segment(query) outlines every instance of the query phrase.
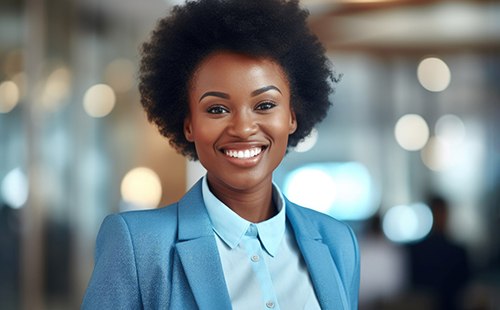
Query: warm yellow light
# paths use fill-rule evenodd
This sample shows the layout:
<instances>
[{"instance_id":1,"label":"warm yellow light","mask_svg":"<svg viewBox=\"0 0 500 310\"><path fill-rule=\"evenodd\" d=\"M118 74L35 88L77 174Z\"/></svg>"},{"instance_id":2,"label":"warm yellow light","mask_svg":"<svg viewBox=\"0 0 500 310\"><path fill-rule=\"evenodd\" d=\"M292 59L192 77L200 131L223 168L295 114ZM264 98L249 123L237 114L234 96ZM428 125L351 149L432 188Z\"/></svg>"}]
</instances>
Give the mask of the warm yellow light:
<instances>
[{"instance_id":1,"label":"warm yellow light","mask_svg":"<svg viewBox=\"0 0 500 310\"><path fill-rule=\"evenodd\" d=\"M425 146L429 137L429 130L428 126L426 122L420 115L414 114L408 114L403 116L397 121L394 132L395 133L395 137L399 145L406 150L412 151L419 150Z\"/></svg>"},{"instance_id":2,"label":"warm yellow light","mask_svg":"<svg viewBox=\"0 0 500 310\"><path fill-rule=\"evenodd\" d=\"M442 60L438 58L433 57L427 58L421 61L418 67L417 72L418 79L421 85L426 89L432 92L439 92L445 90L449 86L451 79L451 75L450 70L447 64Z\"/></svg>"},{"instance_id":3,"label":"warm yellow light","mask_svg":"<svg viewBox=\"0 0 500 310\"><path fill-rule=\"evenodd\" d=\"M116 101L116 97L114 92L112 88L105 84L96 84L87 90L84 96L83 102L84 108L88 115L98 118L99 117L103 117L107 115L111 112L114 107Z\"/></svg>"},{"instance_id":4,"label":"warm yellow light","mask_svg":"<svg viewBox=\"0 0 500 310\"><path fill-rule=\"evenodd\" d=\"M54 110L62 104L63 100L67 98L70 94L71 82L72 76L70 70L64 67L62 67L53 71L48 77L42 92L41 102L44 107L50 110Z\"/></svg>"},{"instance_id":5,"label":"warm yellow light","mask_svg":"<svg viewBox=\"0 0 500 310\"><path fill-rule=\"evenodd\" d=\"M5 81L0 84L0 113L7 113L11 111L17 104L19 100L20 94L18 86L12 81Z\"/></svg>"},{"instance_id":6,"label":"warm yellow light","mask_svg":"<svg viewBox=\"0 0 500 310\"><path fill-rule=\"evenodd\" d=\"M121 191L122 199L126 202L133 205L137 208L152 208L157 207L161 199L162 193L161 181L158 175L151 169L144 167L139 167L133 169L126 174L121 183Z\"/></svg>"}]
</instances>

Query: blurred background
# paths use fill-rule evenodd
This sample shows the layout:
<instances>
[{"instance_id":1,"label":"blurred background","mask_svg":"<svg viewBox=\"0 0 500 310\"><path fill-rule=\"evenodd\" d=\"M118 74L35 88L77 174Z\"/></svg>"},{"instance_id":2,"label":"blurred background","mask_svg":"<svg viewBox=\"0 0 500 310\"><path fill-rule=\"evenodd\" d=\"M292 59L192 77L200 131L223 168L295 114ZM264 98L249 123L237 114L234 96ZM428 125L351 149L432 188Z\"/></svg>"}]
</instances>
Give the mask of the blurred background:
<instances>
[{"instance_id":1,"label":"blurred background","mask_svg":"<svg viewBox=\"0 0 500 310\"><path fill-rule=\"evenodd\" d=\"M360 309L500 309L500 1L375 0L301 0L302 5L311 11L310 24L325 46L338 74L344 75L332 98L334 105L327 118L297 148L290 152L275 174L275 181L292 200L346 221L356 230L362 253ZM140 46L156 23L179 1L157 0L0 0L0 309L78 309L92 270L95 238L102 219L111 212L158 207L178 200L204 172L198 163L188 162L174 151L147 121L140 107L136 80Z\"/></svg>"}]
</instances>

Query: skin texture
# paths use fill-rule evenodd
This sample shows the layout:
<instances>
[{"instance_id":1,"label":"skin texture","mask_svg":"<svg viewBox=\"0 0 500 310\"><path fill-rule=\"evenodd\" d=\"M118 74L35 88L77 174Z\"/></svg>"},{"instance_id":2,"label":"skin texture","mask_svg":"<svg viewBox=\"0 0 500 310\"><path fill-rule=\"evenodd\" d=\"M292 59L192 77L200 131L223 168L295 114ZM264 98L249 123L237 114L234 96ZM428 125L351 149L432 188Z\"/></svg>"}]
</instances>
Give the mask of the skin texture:
<instances>
[{"instance_id":1,"label":"skin texture","mask_svg":"<svg viewBox=\"0 0 500 310\"><path fill-rule=\"evenodd\" d=\"M198 67L191 81L189 91L189 113L184 122L184 131L186 139L195 144L196 152L201 163L207 170L208 183L213 193L230 208L242 217L252 222L260 222L273 216L276 212L272 202L272 174L285 155L289 136L297 129L297 123L290 104L290 90L288 81L280 66L276 62L263 58L259 58L228 52L219 51L208 56ZM251 149L251 154L262 150L259 154L249 158L234 158L238 151L244 152ZM230 150L233 156L227 155Z\"/></svg>"}]
</instances>

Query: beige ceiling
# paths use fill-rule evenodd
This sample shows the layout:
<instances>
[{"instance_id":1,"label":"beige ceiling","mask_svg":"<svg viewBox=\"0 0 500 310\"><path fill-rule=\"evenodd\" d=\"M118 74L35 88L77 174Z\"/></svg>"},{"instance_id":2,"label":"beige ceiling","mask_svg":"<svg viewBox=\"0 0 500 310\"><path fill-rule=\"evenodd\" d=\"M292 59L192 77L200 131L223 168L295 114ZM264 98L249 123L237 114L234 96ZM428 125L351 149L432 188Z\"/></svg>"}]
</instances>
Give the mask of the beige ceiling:
<instances>
[{"instance_id":1,"label":"beige ceiling","mask_svg":"<svg viewBox=\"0 0 500 310\"><path fill-rule=\"evenodd\" d=\"M423 49L490 48L500 49L500 1L382 1L358 0L345 1L311 0L302 0L303 5L309 8L311 12L311 24L314 30L328 47L333 49L374 48L387 50L394 49L404 49L408 50Z\"/></svg>"},{"instance_id":2,"label":"beige ceiling","mask_svg":"<svg viewBox=\"0 0 500 310\"><path fill-rule=\"evenodd\" d=\"M471 0L326 0L301 0L301 4L311 12L310 22L313 29L329 49L367 49L398 50L475 48L500 50L500 1ZM183 0L150 0L146 1L126 0L80 0L81 5L105 11L110 17L117 18L136 24L136 27L148 32L159 17L164 16L173 5L183 2Z\"/></svg>"}]
</instances>

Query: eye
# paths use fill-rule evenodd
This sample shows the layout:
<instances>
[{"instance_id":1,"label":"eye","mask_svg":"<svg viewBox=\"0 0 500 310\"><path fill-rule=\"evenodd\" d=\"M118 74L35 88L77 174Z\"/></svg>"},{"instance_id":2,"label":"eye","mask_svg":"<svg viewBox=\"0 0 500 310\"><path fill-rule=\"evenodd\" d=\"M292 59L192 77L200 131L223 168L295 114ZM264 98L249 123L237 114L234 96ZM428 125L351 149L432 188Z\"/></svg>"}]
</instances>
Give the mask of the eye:
<instances>
[{"instance_id":1,"label":"eye","mask_svg":"<svg viewBox=\"0 0 500 310\"><path fill-rule=\"evenodd\" d=\"M266 101L258 104L255 109L258 110L263 111L271 109L275 107L276 105L275 103L268 101Z\"/></svg>"},{"instance_id":2,"label":"eye","mask_svg":"<svg viewBox=\"0 0 500 310\"><path fill-rule=\"evenodd\" d=\"M225 107L221 106L212 106L208 108L207 111L210 114L222 114L230 112Z\"/></svg>"}]
</instances>

